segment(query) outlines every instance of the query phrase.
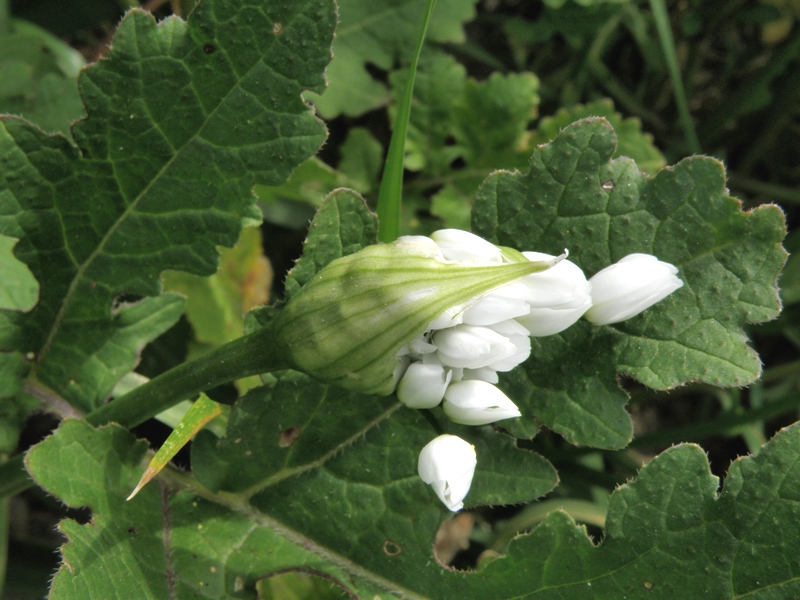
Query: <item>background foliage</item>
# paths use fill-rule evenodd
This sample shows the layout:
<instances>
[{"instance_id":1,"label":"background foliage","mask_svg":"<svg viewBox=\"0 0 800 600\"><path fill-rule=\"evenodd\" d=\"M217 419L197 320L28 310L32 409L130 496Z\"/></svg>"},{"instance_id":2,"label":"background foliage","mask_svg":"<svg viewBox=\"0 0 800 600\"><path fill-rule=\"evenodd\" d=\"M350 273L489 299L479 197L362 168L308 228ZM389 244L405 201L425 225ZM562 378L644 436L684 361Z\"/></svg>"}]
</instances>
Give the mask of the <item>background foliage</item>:
<instances>
[{"instance_id":1,"label":"background foliage","mask_svg":"<svg viewBox=\"0 0 800 600\"><path fill-rule=\"evenodd\" d=\"M117 597L134 588L151 598L567 597L571 598L796 596L800 441L797 428L800 273L793 258L775 285L787 249L794 250L798 180L799 8L791 1L700 2L439 0L419 68L407 143L402 233L461 226L504 245L570 255L589 275L630 252L650 252L679 266L686 285L671 298L630 322L597 329L582 322L560 335L534 340L533 359L500 381L524 415L502 427L465 428L403 408L394 398L364 398L286 370L211 390L211 397L232 405L132 501L125 502L148 458L181 416L180 406L130 431L116 424L96 428L80 418L128 388L270 322L274 308L251 308L292 294L329 261L375 241L374 203L391 126L425 5L422 0L220 0L151 2L119 19L135 2L0 2L0 114L0 149L0 459L0 558L8 597ZM416 455L439 428L474 443L480 460L465 512L452 519L416 475ZM11 497L21 487L21 456L36 486Z\"/></svg>"}]
</instances>

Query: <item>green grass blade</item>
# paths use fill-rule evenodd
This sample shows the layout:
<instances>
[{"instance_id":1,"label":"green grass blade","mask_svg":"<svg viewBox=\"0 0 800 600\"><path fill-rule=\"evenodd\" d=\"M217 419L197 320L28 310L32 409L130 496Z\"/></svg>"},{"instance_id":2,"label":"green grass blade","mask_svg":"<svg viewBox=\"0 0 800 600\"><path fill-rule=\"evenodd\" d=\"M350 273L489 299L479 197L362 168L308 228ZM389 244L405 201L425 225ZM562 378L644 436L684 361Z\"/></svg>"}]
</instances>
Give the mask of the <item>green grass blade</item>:
<instances>
[{"instance_id":1,"label":"green grass blade","mask_svg":"<svg viewBox=\"0 0 800 600\"><path fill-rule=\"evenodd\" d=\"M666 7L664 0L649 0L659 38L673 86L673 90L678 110L680 123L683 130L685 139L691 152L700 155L702 151L692 118L689 112L688 105L678 62Z\"/></svg>"},{"instance_id":2,"label":"green grass blade","mask_svg":"<svg viewBox=\"0 0 800 600\"><path fill-rule=\"evenodd\" d=\"M377 212L379 219L378 240L385 243L395 240L399 235L400 212L402 193L405 142L410 115L417 65L436 0L429 0L419 38L409 68L409 75L404 93L395 121L392 136L387 155L378 197Z\"/></svg>"}]
</instances>

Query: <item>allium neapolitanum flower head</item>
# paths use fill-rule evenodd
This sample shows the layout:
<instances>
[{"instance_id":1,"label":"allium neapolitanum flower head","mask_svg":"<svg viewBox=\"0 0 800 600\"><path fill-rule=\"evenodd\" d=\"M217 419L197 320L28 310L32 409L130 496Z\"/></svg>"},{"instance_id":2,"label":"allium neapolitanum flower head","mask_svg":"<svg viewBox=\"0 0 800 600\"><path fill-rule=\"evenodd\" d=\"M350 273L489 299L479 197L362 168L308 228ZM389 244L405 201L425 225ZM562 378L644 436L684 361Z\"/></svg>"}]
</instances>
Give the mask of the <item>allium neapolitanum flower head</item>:
<instances>
[{"instance_id":1,"label":"allium neapolitanum flower head","mask_svg":"<svg viewBox=\"0 0 800 600\"><path fill-rule=\"evenodd\" d=\"M599 272L589 282L578 266L561 257L498 247L466 231L440 230L428 237L416 236L401 237L394 243L372 246L330 263L288 303L276 322L276 332L294 366L316 378L367 394L386 395L396 390L398 399L411 408L432 408L441 404L445 415L459 424L480 425L521 416L517 406L496 386L499 372L509 371L530 357L530 337L558 334L584 316L595 324L611 324L638 314L682 285L675 268L648 255L634 254ZM442 435L426 446L419 457L419 474L435 491L450 510L458 511L470 486L475 466L474 448L456 436Z\"/></svg>"},{"instance_id":2,"label":"allium neapolitanum flower head","mask_svg":"<svg viewBox=\"0 0 800 600\"><path fill-rule=\"evenodd\" d=\"M332 261L290 300L276 322L276 333L294 366L318 379L367 394L386 395L393 392L409 361L403 357L420 336L431 329L460 323L470 307L486 294L524 276L542 271L556 264L556 260L530 261L514 250L501 249L467 232L458 232L480 241L485 249L492 249L490 258L483 252L462 261L450 259L431 238L420 236L401 237L393 243L370 246L354 254Z\"/></svg>"}]
</instances>

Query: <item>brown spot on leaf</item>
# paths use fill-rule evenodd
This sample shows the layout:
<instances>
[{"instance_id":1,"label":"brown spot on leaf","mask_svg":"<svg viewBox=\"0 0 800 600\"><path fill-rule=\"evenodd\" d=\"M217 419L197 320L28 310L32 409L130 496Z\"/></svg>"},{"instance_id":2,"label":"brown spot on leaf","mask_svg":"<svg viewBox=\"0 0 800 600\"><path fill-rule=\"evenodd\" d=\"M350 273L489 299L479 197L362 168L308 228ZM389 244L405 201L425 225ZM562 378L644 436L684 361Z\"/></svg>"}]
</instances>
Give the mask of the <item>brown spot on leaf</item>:
<instances>
[{"instance_id":1,"label":"brown spot on leaf","mask_svg":"<svg viewBox=\"0 0 800 600\"><path fill-rule=\"evenodd\" d=\"M216 49L214 45L208 43L203 46L203 50L206 54L210 54L214 53Z\"/></svg>"},{"instance_id":2,"label":"brown spot on leaf","mask_svg":"<svg viewBox=\"0 0 800 600\"><path fill-rule=\"evenodd\" d=\"M277 35L281 34L284 28L284 27L283 23L277 22L273 24L272 29L273 34Z\"/></svg>"},{"instance_id":3,"label":"brown spot on leaf","mask_svg":"<svg viewBox=\"0 0 800 600\"><path fill-rule=\"evenodd\" d=\"M297 426L293 426L283 430L280 434L279 439L279 444L278 444L280 448L290 448L300 435L301 433L301 428Z\"/></svg>"},{"instance_id":4,"label":"brown spot on leaf","mask_svg":"<svg viewBox=\"0 0 800 600\"><path fill-rule=\"evenodd\" d=\"M397 543L390 539L386 539L383 544L383 550L386 555L392 557L399 555L402 551L401 547Z\"/></svg>"}]
</instances>

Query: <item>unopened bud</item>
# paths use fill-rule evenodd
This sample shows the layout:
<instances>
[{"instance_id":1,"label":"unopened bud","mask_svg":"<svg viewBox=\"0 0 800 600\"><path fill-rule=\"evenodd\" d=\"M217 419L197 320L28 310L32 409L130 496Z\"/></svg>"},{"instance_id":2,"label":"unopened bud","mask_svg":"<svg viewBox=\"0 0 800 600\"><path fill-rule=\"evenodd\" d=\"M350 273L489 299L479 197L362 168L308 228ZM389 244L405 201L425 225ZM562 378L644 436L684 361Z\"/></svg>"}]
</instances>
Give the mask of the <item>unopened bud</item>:
<instances>
[{"instance_id":1,"label":"unopened bud","mask_svg":"<svg viewBox=\"0 0 800 600\"><path fill-rule=\"evenodd\" d=\"M531 262L522 255L499 250L488 260L475 260L465 264L447 260L433 239L416 236L400 238L393 243L370 246L354 254L334 260L323 269L289 301L276 322L276 334L296 368L318 379L367 394L386 395L392 393L402 372L401 351L427 330L435 320L447 314L458 315L483 295L516 279L550 268L557 260Z\"/></svg>"}]
</instances>

